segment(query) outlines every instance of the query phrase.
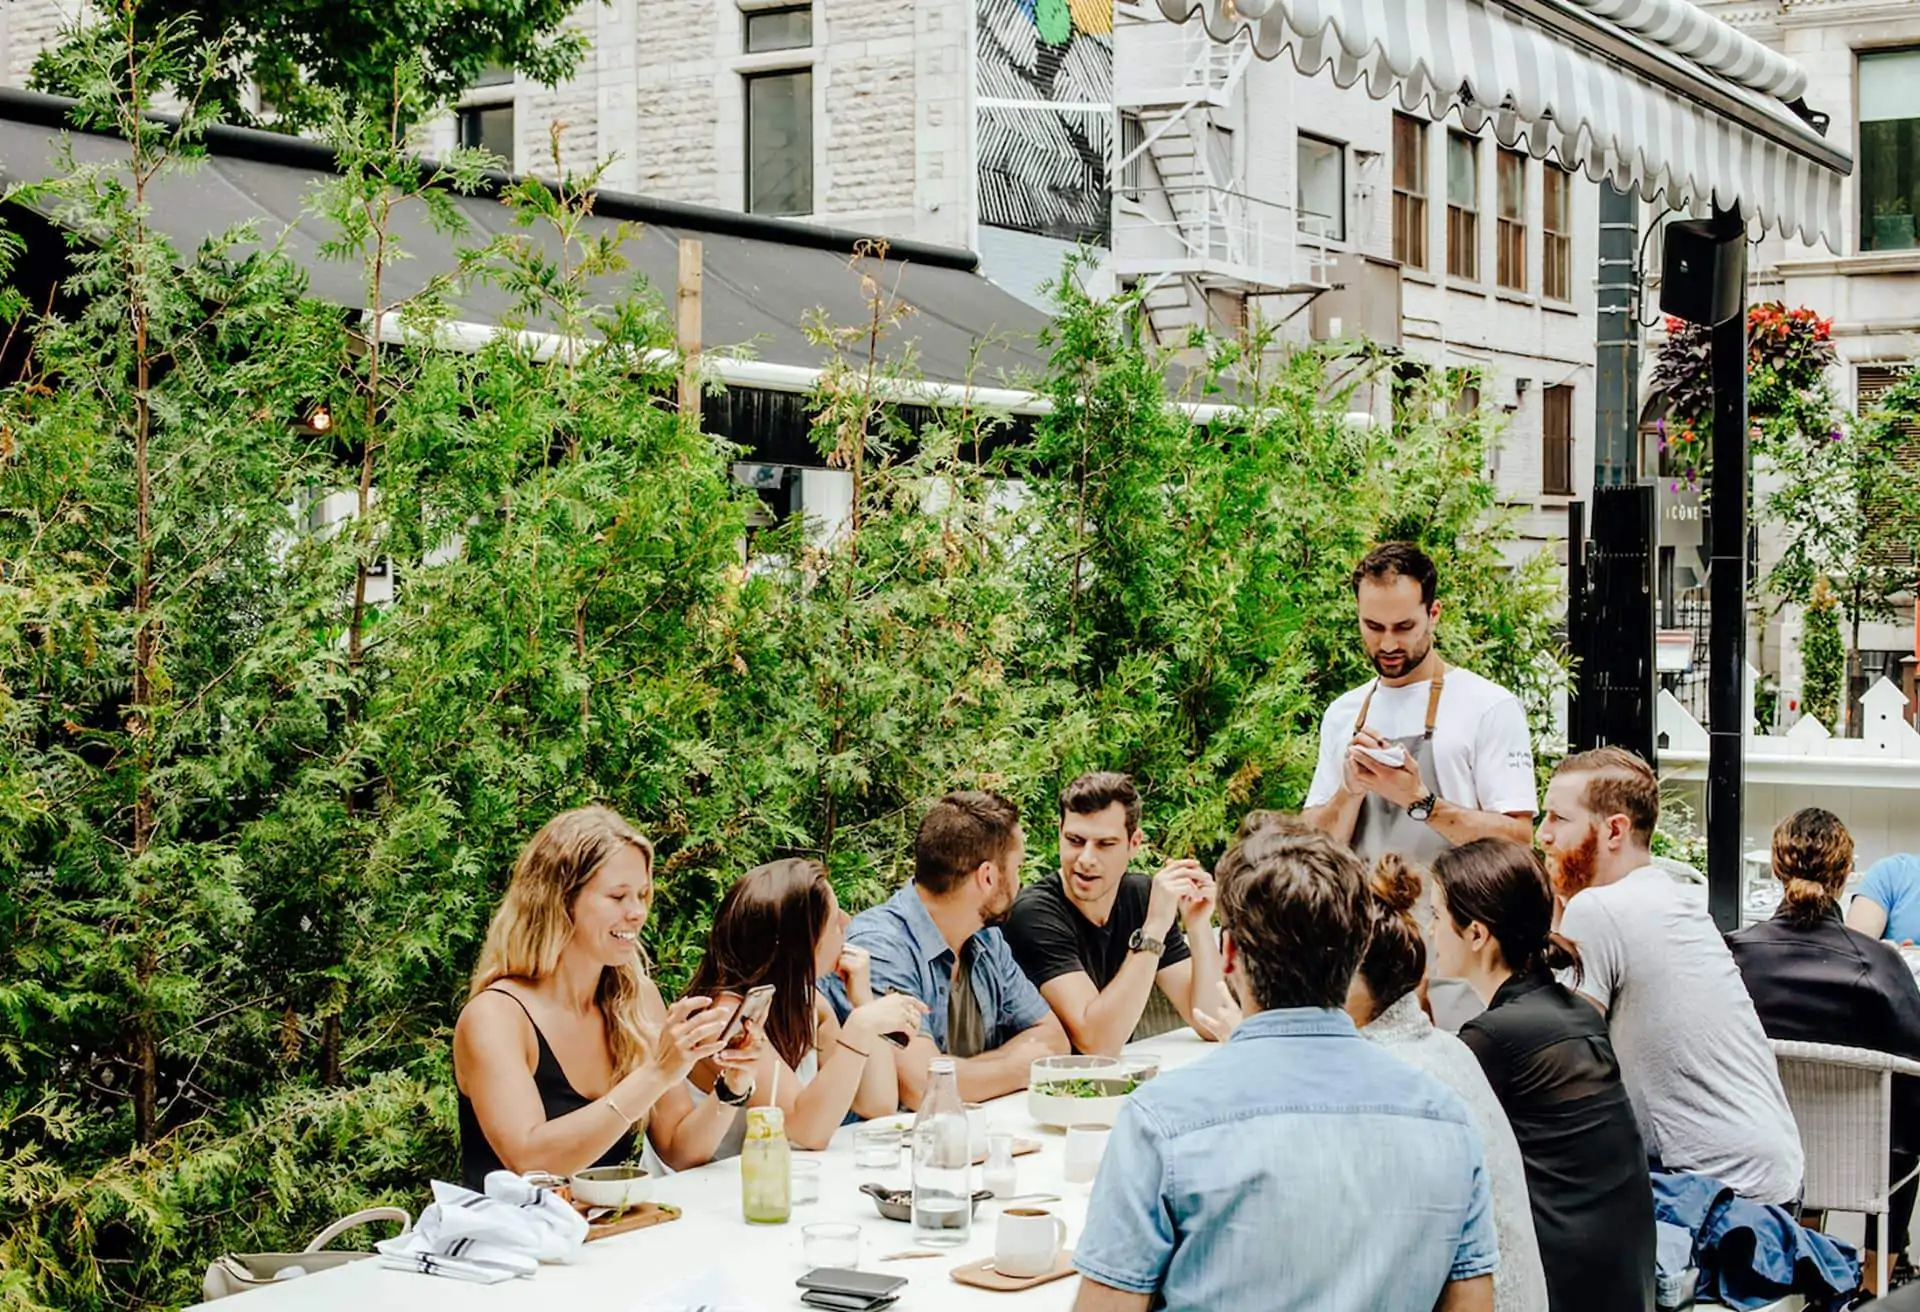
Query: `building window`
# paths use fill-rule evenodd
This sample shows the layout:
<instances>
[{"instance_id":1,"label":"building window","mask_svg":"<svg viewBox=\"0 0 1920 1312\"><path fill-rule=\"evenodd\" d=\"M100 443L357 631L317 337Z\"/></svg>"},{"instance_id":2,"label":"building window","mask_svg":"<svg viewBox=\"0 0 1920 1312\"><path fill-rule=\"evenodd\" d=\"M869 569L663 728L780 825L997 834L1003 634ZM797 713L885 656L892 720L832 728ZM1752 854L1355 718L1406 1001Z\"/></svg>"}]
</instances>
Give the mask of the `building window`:
<instances>
[{"instance_id":1,"label":"building window","mask_svg":"<svg viewBox=\"0 0 1920 1312\"><path fill-rule=\"evenodd\" d=\"M1459 132L1448 132L1447 143L1447 270L1449 276L1468 281L1478 281L1478 203L1477 140Z\"/></svg>"},{"instance_id":2,"label":"building window","mask_svg":"<svg viewBox=\"0 0 1920 1312\"><path fill-rule=\"evenodd\" d=\"M1427 131L1425 122L1396 112L1393 119L1393 254L1405 267L1427 269Z\"/></svg>"},{"instance_id":3,"label":"building window","mask_svg":"<svg viewBox=\"0 0 1920 1312\"><path fill-rule=\"evenodd\" d=\"M1496 151L1497 216L1496 245L1497 282L1503 288L1523 292L1527 289L1526 156L1503 148Z\"/></svg>"},{"instance_id":4,"label":"building window","mask_svg":"<svg viewBox=\"0 0 1920 1312\"><path fill-rule=\"evenodd\" d=\"M1346 237L1344 168L1346 154L1342 145L1299 133L1297 140L1297 202L1299 225L1302 232L1325 240L1344 241Z\"/></svg>"},{"instance_id":5,"label":"building window","mask_svg":"<svg viewBox=\"0 0 1920 1312\"><path fill-rule=\"evenodd\" d=\"M1571 197L1573 178L1570 173L1549 162L1543 169L1543 294L1548 300L1571 301Z\"/></svg>"},{"instance_id":6,"label":"building window","mask_svg":"<svg viewBox=\"0 0 1920 1312\"><path fill-rule=\"evenodd\" d=\"M1904 365L1863 365L1856 368L1855 415L1871 414L1887 390L1901 381L1907 371ZM1884 518L1899 517L1901 510L1895 495L1884 491L1867 492L1866 513L1878 538L1885 538ZM1886 544L1869 553L1874 564L1889 570L1910 571L1917 558L1912 544ZM1903 463L1920 466L1920 424L1902 423L1897 426L1902 438L1900 458Z\"/></svg>"},{"instance_id":7,"label":"building window","mask_svg":"<svg viewBox=\"0 0 1920 1312\"><path fill-rule=\"evenodd\" d=\"M745 15L744 52L750 54L811 47L813 39L811 3L750 12Z\"/></svg>"},{"instance_id":8,"label":"building window","mask_svg":"<svg viewBox=\"0 0 1920 1312\"><path fill-rule=\"evenodd\" d=\"M1860 55L1858 66L1858 96L1860 116L1860 143L1855 177L1860 198L1861 250L1911 249L1916 245L1915 215L1920 212L1920 49Z\"/></svg>"},{"instance_id":9,"label":"building window","mask_svg":"<svg viewBox=\"0 0 1920 1312\"><path fill-rule=\"evenodd\" d=\"M1573 476L1574 447L1572 418L1574 388L1569 385L1548 386L1543 390L1542 451L1542 494L1550 496L1570 496L1574 495Z\"/></svg>"},{"instance_id":10,"label":"building window","mask_svg":"<svg viewBox=\"0 0 1920 1312\"><path fill-rule=\"evenodd\" d=\"M512 103L463 107L457 111L457 127L460 146L471 149L483 149L502 158L508 170L515 168L515 112Z\"/></svg>"},{"instance_id":11,"label":"building window","mask_svg":"<svg viewBox=\"0 0 1920 1312\"><path fill-rule=\"evenodd\" d=\"M811 69L801 69L746 77L747 125L747 209L749 213L780 216L805 216L813 211L813 102Z\"/></svg>"}]
</instances>

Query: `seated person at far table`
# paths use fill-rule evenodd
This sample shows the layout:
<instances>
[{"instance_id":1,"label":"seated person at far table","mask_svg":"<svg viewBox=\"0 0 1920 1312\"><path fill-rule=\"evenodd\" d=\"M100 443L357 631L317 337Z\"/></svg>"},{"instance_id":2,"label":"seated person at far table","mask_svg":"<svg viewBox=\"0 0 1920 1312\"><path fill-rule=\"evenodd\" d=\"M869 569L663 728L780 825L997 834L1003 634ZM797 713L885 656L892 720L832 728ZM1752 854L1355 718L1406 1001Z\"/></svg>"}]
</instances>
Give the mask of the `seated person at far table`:
<instances>
[{"instance_id":1,"label":"seated person at far table","mask_svg":"<svg viewBox=\"0 0 1920 1312\"><path fill-rule=\"evenodd\" d=\"M1872 938L1879 938L1903 945L1920 941L1920 857L1912 854L1895 854L1876 862L1867 872L1846 907L1845 920L1848 926Z\"/></svg>"},{"instance_id":2,"label":"seated person at far table","mask_svg":"<svg viewBox=\"0 0 1920 1312\"><path fill-rule=\"evenodd\" d=\"M1214 880L1195 860L1173 861L1152 878L1126 869L1143 843L1138 792L1127 774L1095 771L1073 781L1062 794L1059 842L1060 872L1020 891L1004 932L1021 967L1040 990L1079 1052L1116 1056L1129 1039L1149 1037L1173 1026L1146 1024L1145 1016L1156 985L1175 1011L1207 1039L1216 1037L1194 1013L1193 1000L1211 1001L1222 977L1212 922Z\"/></svg>"},{"instance_id":3,"label":"seated person at far table","mask_svg":"<svg viewBox=\"0 0 1920 1312\"><path fill-rule=\"evenodd\" d=\"M1702 901L1691 897L1653 860L1649 849L1659 814L1659 781L1645 761L1621 748L1607 747L1566 758L1549 784L1546 809L1538 834L1554 891L1565 902L1558 931L1577 946L1582 971L1573 985L1606 1016L1610 1036L1647 1150L1660 1170L1711 1176L1757 1202L1790 1206L1802 1193L1804 1152L1770 1044L1731 952Z\"/></svg>"},{"instance_id":4,"label":"seated person at far table","mask_svg":"<svg viewBox=\"0 0 1920 1312\"><path fill-rule=\"evenodd\" d=\"M907 994L928 1006L925 1029L895 1054L900 1101L916 1110L927 1086L930 1061L939 1053L955 1057L960 1094L966 1101L984 1101L1026 1088L1032 1061L1069 1052L1067 1035L1039 992L1021 971L1000 930L1014 903L1025 850L1018 809L1012 801L990 792L955 792L940 799L923 818L915 840L915 876L889 900L854 917L846 932L846 942L869 953L872 992ZM852 1010L846 989L836 977L822 982L838 1016L844 1020Z\"/></svg>"},{"instance_id":5,"label":"seated person at far table","mask_svg":"<svg viewBox=\"0 0 1920 1312\"><path fill-rule=\"evenodd\" d=\"M554 816L524 847L491 923L453 1039L463 1185L478 1192L493 1170L562 1174L638 1160L642 1132L667 1166L678 1171L706 1163L741 1116L766 1042L756 1026L745 1050L722 1050L732 1011L692 994L667 1007L646 972L639 938L653 901L653 846L607 807L590 806ZM735 1094L696 1105L686 1077L703 1060L725 1071Z\"/></svg>"},{"instance_id":6,"label":"seated person at far table","mask_svg":"<svg viewBox=\"0 0 1920 1312\"><path fill-rule=\"evenodd\" d=\"M1365 871L1357 857L1325 835L1269 829L1257 831L1230 850L1218 868L1225 976L1246 1015L1221 1048L1143 1084L1124 1101L1096 1180L1073 1260L1082 1276L1076 1312L1126 1312L1249 1309L1278 1312L1492 1312L1499 1253L1488 1174L1477 1123L1456 1092L1362 1037L1342 1007L1368 942L1372 912Z\"/></svg>"},{"instance_id":7,"label":"seated person at far table","mask_svg":"<svg viewBox=\"0 0 1920 1312\"><path fill-rule=\"evenodd\" d=\"M1853 838L1839 819L1825 810L1809 807L1790 816L1775 829L1771 845L1773 873L1783 886L1782 902L1772 918L1726 937L1766 1034L1773 1039L1836 1044L1920 1059L1920 989L1896 948L1844 925L1838 901L1853 868ZM1893 1191L1888 1216L1889 1259L1905 1253L1917 1186L1909 1177L1920 1162L1920 1079L1894 1078L1890 1182L1907 1181ZM1867 1217L1865 1273L1870 1293L1878 1271L1879 1217Z\"/></svg>"}]
</instances>

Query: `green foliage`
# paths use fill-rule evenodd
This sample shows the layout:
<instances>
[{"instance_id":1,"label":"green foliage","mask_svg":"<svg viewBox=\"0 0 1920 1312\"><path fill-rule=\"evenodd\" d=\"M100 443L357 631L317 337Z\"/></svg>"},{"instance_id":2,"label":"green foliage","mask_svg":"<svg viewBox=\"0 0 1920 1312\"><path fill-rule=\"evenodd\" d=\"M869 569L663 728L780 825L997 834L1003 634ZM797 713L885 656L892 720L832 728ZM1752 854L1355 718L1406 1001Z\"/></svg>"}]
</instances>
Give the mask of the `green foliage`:
<instances>
[{"instance_id":1,"label":"green foliage","mask_svg":"<svg viewBox=\"0 0 1920 1312\"><path fill-rule=\"evenodd\" d=\"M1805 611L1802 651L1804 664L1803 685L1803 706L1806 714L1831 729L1838 723L1846 673L1846 649L1841 636L1838 602L1824 579L1817 579Z\"/></svg>"},{"instance_id":2,"label":"green foliage","mask_svg":"<svg viewBox=\"0 0 1920 1312\"><path fill-rule=\"evenodd\" d=\"M819 452L855 484L844 523L794 523L751 537L730 450L669 408L671 335L652 291L625 277L624 236L586 227L593 177L510 190L511 230L405 299L390 291L402 229L462 235L454 195L479 185L485 160L462 153L424 177L378 113L333 121L343 172L315 201L333 255L364 270L366 317L314 304L267 232L174 251L145 225L144 190L168 170L193 167L199 112L176 125L140 118L145 87L178 85L198 57L178 35L134 60L143 77L130 91L102 42L85 112L130 140L122 165L75 167L23 196L73 232L70 317L4 304L34 348L28 374L0 391L0 1167L0 1310L155 1308L190 1301L218 1252L299 1247L326 1220L376 1201L419 1208L427 1180L454 1169L448 1032L517 845L555 809L600 799L631 815L661 846L649 949L669 994L686 975L724 886L749 864L801 852L824 857L850 906L881 898L905 873L920 808L951 786L995 786L1026 807L1036 867L1047 863L1056 788L1095 764L1138 774L1156 847L1212 857L1244 808L1299 804L1324 702L1364 677L1347 578L1375 539L1411 536L1441 562L1447 656L1521 689L1539 724L1562 669L1549 637L1550 563L1506 566L1507 531L1482 473L1487 430L1440 395L1416 399L1393 430L1346 423L1344 391L1380 365L1297 354L1220 352L1195 386L1243 388L1248 409L1200 428L1169 401L1162 363L1136 345L1134 301L1092 303L1064 284L1044 389L1055 405L1031 444L994 453L1003 416L894 405L915 382L881 249L854 263L873 311L865 324L811 326L835 357L815 395ZM474 352L437 345L450 303L474 279L507 293L515 321ZM406 117L426 117L432 94L402 80ZM335 421L324 434L290 422L321 401Z\"/></svg>"},{"instance_id":3,"label":"green foliage","mask_svg":"<svg viewBox=\"0 0 1920 1312\"><path fill-rule=\"evenodd\" d=\"M516 70L530 80L551 88L572 75L589 47L584 31L565 22L578 7L569 0L412 0L404 5L353 0L122 0L101 19L73 29L62 43L37 58L30 81L37 90L74 96L97 61L91 52L101 46L124 52L130 39L142 46L183 39L205 46L209 76L169 69L148 77L152 88L206 101L223 120L301 132L324 126L336 102L377 107L380 116L405 128L421 119L395 92L402 83L417 84L433 106L450 105L491 67ZM255 91L265 111L264 122L253 113Z\"/></svg>"}]
</instances>

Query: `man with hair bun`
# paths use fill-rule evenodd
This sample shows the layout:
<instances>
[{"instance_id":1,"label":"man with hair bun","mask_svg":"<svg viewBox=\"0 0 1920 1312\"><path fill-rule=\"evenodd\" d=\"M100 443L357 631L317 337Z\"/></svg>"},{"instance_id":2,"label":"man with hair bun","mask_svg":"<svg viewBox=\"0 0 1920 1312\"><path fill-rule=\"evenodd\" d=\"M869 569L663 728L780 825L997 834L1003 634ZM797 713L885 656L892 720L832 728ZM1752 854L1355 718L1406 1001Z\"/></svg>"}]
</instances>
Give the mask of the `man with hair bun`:
<instances>
[{"instance_id":1,"label":"man with hair bun","mask_svg":"<svg viewBox=\"0 0 1920 1312\"><path fill-rule=\"evenodd\" d=\"M1538 835L1555 893L1565 903L1559 931L1577 946L1582 970L1576 986L1603 1012L1650 1158L1663 1170L1709 1175L1759 1203L1794 1204L1802 1193L1804 1155L1768 1040L1729 949L1704 907L1652 861L1650 846L1659 813L1659 782L1650 767L1633 753L1611 747L1569 757L1555 771Z\"/></svg>"}]
</instances>

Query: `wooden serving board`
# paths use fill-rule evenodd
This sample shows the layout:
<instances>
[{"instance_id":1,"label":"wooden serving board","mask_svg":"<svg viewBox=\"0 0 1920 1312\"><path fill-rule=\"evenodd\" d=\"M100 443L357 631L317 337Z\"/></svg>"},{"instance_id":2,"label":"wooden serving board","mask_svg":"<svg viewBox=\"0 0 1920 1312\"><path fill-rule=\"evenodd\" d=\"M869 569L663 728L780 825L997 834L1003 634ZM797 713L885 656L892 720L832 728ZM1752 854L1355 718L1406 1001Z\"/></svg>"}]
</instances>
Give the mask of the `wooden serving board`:
<instances>
[{"instance_id":1,"label":"wooden serving board","mask_svg":"<svg viewBox=\"0 0 1920 1312\"><path fill-rule=\"evenodd\" d=\"M1022 1137L1015 1137L1010 1155L1016 1158L1041 1152L1043 1145L1039 1139ZM972 1165L977 1166L983 1165L986 1159L985 1152L972 1159Z\"/></svg>"},{"instance_id":2,"label":"wooden serving board","mask_svg":"<svg viewBox=\"0 0 1920 1312\"><path fill-rule=\"evenodd\" d=\"M616 1217L611 1216L590 1224L585 1242L591 1242L670 1222L679 1219L682 1213L680 1208L648 1201Z\"/></svg>"},{"instance_id":3,"label":"wooden serving board","mask_svg":"<svg viewBox=\"0 0 1920 1312\"><path fill-rule=\"evenodd\" d=\"M997 1292L1018 1292L1064 1278L1075 1273L1071 1251L1063 1250L1053 1269L1033 1277L1015 1277L1003 1274L994 1269L993 1258L985 1259L955 1268L949 1273L955 1282Z\"/></svg>"}]
</instances>

